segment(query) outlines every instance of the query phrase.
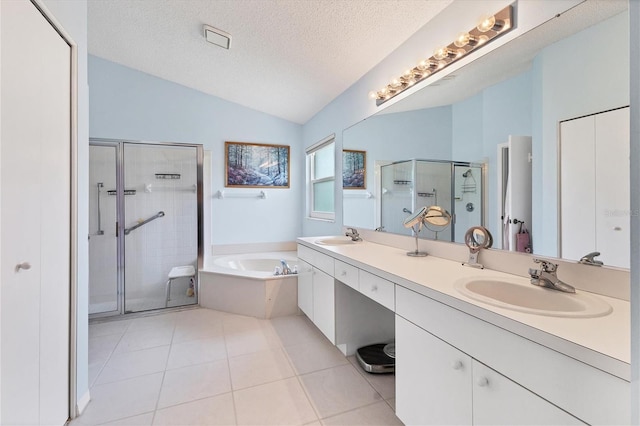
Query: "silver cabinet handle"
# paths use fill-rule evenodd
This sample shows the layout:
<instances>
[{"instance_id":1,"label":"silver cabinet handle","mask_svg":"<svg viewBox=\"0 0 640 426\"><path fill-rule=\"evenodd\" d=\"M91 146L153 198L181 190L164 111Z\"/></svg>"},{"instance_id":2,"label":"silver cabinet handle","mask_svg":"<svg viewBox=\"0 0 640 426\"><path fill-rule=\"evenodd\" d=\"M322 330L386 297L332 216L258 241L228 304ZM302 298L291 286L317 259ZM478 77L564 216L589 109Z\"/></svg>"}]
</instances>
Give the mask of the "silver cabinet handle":
<instances>
[{"instance_id":1,"label":"silver cabinet handle","mask_svg":"<svg viewBox=\"0 0 640 426\"><path fill-rule=\"evenodd\" d=\"M15 270L16 273L20 271L22 269L27 270L31 268L31 267L30 263L26 262L23 262L16 265Z\"/></svg>"}]
</instances>

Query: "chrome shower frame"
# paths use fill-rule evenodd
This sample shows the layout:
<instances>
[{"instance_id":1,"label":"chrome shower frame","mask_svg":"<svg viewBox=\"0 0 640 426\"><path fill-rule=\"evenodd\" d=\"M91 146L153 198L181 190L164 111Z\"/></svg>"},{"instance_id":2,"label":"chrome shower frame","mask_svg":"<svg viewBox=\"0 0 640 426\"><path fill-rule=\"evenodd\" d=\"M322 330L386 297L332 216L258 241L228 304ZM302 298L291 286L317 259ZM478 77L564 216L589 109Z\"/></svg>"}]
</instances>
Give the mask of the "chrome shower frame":
<instances>
[{"instance_id":1,"label":"chrome shower frame","mask_svg":"<svg viewBox=\"0 0 640 426\"><path fill-rule=\"evenodd\" d=\"M165 146L196 148L197 184L196 192L197 202L197 268L202 269L204 260L204 222L203 177L204 149L202 144L194 144L170 142L140 141L118 139L90 138L90 145L114 147L116 152L116 208L117 262L117 309L112 311L90 314L89 319L125 315L125 216L124 207L125 203L124 178L124 144L136 145Z\"/></svg>"}]
</instances>

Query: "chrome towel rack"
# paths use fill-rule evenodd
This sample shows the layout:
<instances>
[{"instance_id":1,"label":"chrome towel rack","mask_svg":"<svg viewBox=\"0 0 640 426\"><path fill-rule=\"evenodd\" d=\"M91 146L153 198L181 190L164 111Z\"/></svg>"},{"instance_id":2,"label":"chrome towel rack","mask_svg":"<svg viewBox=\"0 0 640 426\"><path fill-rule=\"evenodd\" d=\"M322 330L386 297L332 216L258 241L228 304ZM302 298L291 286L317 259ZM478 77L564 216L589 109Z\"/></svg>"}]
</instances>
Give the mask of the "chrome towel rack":
<instances>
[{"instance_id":1,"label":"chrome towel rack","mask_svg":"<svg viewBox=\"0 0 640 426\"><path fill-rule=\"evenodd\" d=\"M158 213L151 217L138 223L133 226L129 228L125 228L124 233L126 235L127 235L132 231L156 219L165 216L165 214L163 211L159 211Z\"/></svg>"}]
</instances>

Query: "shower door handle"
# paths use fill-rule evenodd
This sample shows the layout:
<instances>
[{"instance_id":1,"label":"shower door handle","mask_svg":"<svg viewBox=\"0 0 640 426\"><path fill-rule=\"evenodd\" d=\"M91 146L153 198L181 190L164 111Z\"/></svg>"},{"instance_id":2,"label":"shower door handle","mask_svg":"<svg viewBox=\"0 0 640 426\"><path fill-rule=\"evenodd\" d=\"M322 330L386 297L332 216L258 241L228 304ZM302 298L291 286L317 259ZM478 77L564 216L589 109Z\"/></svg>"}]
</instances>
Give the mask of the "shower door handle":
<instances>
[{"instance_id":1,"label":"shower door handle","mask_svg":"<svg viewBox=\"0 0 640 426\"><path fill-rule=\"evenodd\" d=\"M24 262L17 264L15 267L15 273L20 272L20 270L28 270L32 267L31 266L29 262Z\"/></svg>"}]
</instances>

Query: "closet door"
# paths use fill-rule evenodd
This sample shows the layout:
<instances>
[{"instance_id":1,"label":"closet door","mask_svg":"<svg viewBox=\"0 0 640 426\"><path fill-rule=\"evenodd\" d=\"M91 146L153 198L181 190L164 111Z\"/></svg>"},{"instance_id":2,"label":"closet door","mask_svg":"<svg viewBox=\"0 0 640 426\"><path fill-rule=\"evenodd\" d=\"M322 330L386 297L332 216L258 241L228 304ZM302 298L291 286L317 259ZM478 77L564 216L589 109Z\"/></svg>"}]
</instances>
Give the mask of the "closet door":
<instances>
[{"instance_id":1,"label":"closet door","mask_svg":"<svg viewBox=\"0 0 640 426\"><path fill-rule=\"evenodd\" d=\"M560 123L560 158L561 164L560 171L561 245L560 258L577 260L587 253L596 250L595 225L596 218L595 179L595 115Z\"/></svg>"},{"instance_id":2,"label":"closet door","mask_svg":"<svg viewBox=\"0 0 640 426\"><path fill-rule=\"evenodd\" d=\"M630 268L630 171L629 154L630 144L629 107L595 115L595 137L596 141L595 154L596 236L596 249L601 252L600 260L606 265L626 268Z\"/></svg>"},{"instance_id":3,"label":"closet door","mask_svg":"<svg viewBox=\"0 0 640 426\"><path fill-rule=\"evenodd\" d=\"M68 418L69 399L70 218L71 49L30 1L1 1L1 115L0 173L2 215L0 219L1 291L0 297L1 399L0 423L63 425Z\"/></svg>"}]
</instances>

